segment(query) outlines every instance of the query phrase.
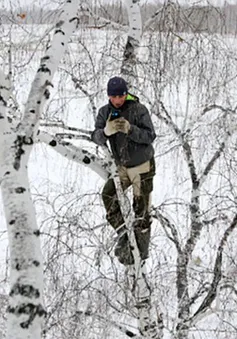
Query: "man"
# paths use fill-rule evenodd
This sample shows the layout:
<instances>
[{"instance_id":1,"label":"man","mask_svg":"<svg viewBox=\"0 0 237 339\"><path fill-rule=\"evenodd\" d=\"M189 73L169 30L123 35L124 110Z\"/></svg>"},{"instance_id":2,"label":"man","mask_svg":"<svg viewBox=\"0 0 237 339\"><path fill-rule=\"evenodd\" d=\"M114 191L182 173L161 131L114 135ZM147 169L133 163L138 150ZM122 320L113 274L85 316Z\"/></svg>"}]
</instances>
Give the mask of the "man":
<instances>
[{"instance_id":1,"label":"man","mask_svg":"<svg viewBox=\"0 0 237 339\"><path fill-rule=\"evenodd\" d=\"M139 102L139 98L128 93L127 84L123 78L115 76L109 80L107 86L107 92L109 99L109 103L99 109L95 125L95 129L92 134L92 140L99 145L104 145L108 140L117 166L120 179L123 190L125 190L132 185L133 191L133 207L135 215L134 231L141 259L145 260L148 256L148 252L150 237L150 231L151 221L149 213L150 203L150 196L153 189L153 178L155 173L154 150L152 144L156 136L152 122L147 108ZM126 265L133 264L134 261L129 243L128 236L118 201L115 186L113 179L108 179L102 191L102 198L107 213L106 218L120 236L120 237L115 249L115 254L120 262Z\"/></svg>"}]
</instances>

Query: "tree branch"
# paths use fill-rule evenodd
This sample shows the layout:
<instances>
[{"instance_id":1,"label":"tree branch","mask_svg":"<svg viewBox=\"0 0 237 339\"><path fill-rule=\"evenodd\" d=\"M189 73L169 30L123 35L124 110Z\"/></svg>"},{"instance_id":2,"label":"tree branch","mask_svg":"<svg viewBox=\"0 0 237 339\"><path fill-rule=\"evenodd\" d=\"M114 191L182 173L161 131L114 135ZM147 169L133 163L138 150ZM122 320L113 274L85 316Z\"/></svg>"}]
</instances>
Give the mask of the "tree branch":
<instances>
[{"instance_id":1,"label":"tree branch","mask_svg":"<svg viewBox=\"0 0 237 339\"><path fill-rule=\"evenodd\" d=\"M224 247L229 236L234 230L236 228L237 224L237 214L236 214L233 219L229 227L225 231L218 248L214 267L214 274L213 279L208 292L205 298L202 303L194 314L190 320L192 324L197 321L200 320L200 316L204 316L206 312L216 297L217 293L218 285L221 279L222 275L222 258Z\"/></svg>"},{"instance_id":2,"label":"tree branch","mask_svg":"<svg viewBox=\"0 0 237 339\"><path fill-rule=\"evenodd\" d=\"M154 212L153 217L157 219L161 224L164 229L167 236L174 244L176 246L177 252L181 253L181 248L177 230L174 224L171 223L168 218L162 215L158 210L158 208L157 208L153 210ZM168 228L171 232L172 236L171 237L167 230Z\"/></svg>"},{"instance_id":3,"label":"tree branch","mask_svg":"<svg viewBox=\"0 0 237 339\"><path fill-rule=\"evenodd\" d=\"M65 125L63 121L59 121L57 122L50 122L46 123L44 122L40 123L40 127L46 127L53 128L51 127L62 128L64 130L69 131L81 133L88 135L91 135L92 131L78 128Z\"/></svg>"},{"instance_id":4,"label":"tree branch","mask_svg":"<svg viewBox=\"0 0 237 339\"><path fill-rule=\"evenodd\" d=\"M72 144L68 142L58 140L57 138L45 132L40 132L37 137L39 142L43 142L49 146L53 147L56 152L57 152L67 159L72 160L80 164L88 167L98 174L102 179L106 180L109 176L111 169L112 162L112 158L108 159L104 159L100 158L84 149L77 147ZM108 153L107 156L108 158Z\"/></svg>"}]
</instances>

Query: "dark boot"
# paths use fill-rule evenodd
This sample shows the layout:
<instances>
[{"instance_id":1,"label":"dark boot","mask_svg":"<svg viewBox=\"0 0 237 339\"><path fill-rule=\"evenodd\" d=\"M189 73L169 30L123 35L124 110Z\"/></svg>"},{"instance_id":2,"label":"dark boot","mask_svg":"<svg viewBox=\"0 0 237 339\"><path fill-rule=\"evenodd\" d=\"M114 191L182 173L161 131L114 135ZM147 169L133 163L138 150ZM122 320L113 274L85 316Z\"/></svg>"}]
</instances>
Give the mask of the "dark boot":
<instances>
[{"instance_id":1,"label":"dark boot","mask_svg":"<svg viewBox=\"0 0 237 339\"><path fill-rule=\"evenodd\" d=\"M119 262L123 264L124 265L131 265L134 263L134 259L132 254L128 238L127 232L125 230L125 233L123 232L119 238L119 239L116 245L115 250L114 252L116 257L118 258Z\"/></svg>"}]
</instances>

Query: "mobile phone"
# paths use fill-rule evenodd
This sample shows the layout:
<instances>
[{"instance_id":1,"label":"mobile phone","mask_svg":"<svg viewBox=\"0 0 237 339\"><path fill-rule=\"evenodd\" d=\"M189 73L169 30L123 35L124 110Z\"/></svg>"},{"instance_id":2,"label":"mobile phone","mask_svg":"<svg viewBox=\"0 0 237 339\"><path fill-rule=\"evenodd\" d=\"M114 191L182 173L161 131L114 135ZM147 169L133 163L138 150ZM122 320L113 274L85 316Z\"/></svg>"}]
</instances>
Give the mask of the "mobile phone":
<instances>
[{"instance_id":1,"label":"mobile phone","mask_svg":"<svg viewBox=\"0 0 237 339\"><path fill-rule=\"evenodd\" d=\"M121 116L119 111L112 111L110 118L110 121L120 118Z\"/></svg>"}]
</instances>

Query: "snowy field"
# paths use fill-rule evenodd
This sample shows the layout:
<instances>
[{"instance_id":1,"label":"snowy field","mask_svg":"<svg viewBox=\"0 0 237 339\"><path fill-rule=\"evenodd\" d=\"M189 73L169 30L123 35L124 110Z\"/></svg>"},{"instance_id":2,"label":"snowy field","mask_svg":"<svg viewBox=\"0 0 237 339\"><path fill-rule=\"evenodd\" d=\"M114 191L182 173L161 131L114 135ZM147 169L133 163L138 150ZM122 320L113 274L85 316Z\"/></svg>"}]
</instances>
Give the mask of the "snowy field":
<instances>
[{"instance_id":1,"label":"snowy field","mask_svg":"<svg viewBox=\"0 0 237 339\"><path fill-rule=\"evenodd\" d=\"M135 85L137 96L149 107L157 133L155 142L157 173L155 178L152 204L176 227L180 245L184 246L190 234L190 208L191 188L190 167L181 145L182 137L186 135L191 149L198 177L203 179L200 191L201 220L204 226L189 262L189 296L199 293L191 309L195 314L212 282L214 264L220 242L236 211L236 139L237 121L236 117L237 69L236 58L237 40L232 37L189 35L168 36L148 33L143 39L138 53L138 79ZM127 273L113 256L115 234L106 224L100 195L104 182L98 175L87 168L67 160L45 145L38 144L32 153L29 165L29 172L32 194L36 207L38 223L41 230L45 269L45 300L49 314L46 326L46 338L69 338L108 339L125 337L113 326L113 320L133 329L136 324L128 288ZM105 88L108 78L119 73L126 33L80 29L72 36L69 48L54 80L50 99L46 106L42 123L63 121L65 125L91 131L94 127L94 113L90 98L98 108L107 101ZM14 99L11 103L15 108L17 120L22 114L33 78L52 34L48 26L36 27L24 26L12 27L0 26L0 36L5 37L1 40L0 65L7 73L9 66L7 51L11 39L14 92ZM151 253L148 262L149 279L151 283L154 305L162 311L165 325L165 339L173 339L177 320L176 272L177 252L169 229L164 227L155 217L152 227ZM223 253L222 276L217 295L207 315L190 328L190 339L236 339L237 314L236 285L237 268L236 263L236 230L228 238ZM7 282L9 273L6 229L2 210L0 210L1 219L0 228L1 234L0 241L1 257L0 262L1 292L8 292ZM226 144L223 152L216 160L211 170L205 176L205 169L222 144ZM99 151L92 143L79 139L72 142L95 152ZM47 130L53 133L61 133L63 128L42 126L42 130ZM172 118L172 124L166 124L160 115ZM73 77L81 81L76 89ZM162 110L162 102L167 111Z\"/></svg>"}]
</instances>

